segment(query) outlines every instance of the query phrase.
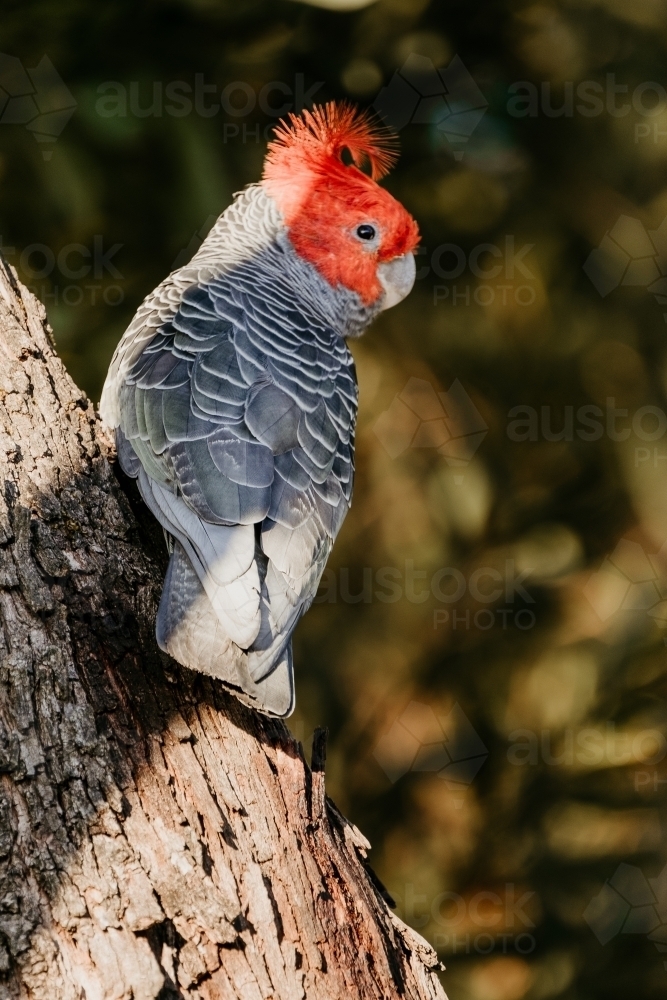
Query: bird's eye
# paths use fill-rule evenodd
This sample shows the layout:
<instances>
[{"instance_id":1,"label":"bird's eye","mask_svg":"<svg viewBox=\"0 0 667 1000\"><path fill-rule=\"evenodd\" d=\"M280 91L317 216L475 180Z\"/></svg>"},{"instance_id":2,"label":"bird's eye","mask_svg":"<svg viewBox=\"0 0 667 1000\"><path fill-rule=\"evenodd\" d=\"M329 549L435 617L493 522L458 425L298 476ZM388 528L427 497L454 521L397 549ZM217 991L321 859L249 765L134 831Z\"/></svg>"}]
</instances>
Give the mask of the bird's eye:
<instances>
[{"instance_id":1,"label":"bird's eye","mask_svg":"<svg viewBox=\"0 0 667 1000\"><path fill-rule=\"evenodd\" d=\"M362 224L357 227L356 232L357 237L363 240L368 241L373 240L376 235L376 230L371 224Z\"/></svg>"}]
</instances>

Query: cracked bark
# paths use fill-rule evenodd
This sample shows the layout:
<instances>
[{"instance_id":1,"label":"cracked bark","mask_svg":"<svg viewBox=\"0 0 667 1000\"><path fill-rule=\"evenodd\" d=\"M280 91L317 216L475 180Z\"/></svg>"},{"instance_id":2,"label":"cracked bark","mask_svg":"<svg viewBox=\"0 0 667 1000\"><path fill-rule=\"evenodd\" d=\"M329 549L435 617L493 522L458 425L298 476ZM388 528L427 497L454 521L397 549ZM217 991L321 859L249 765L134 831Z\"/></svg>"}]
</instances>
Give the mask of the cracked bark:
<instances>
[{"instance_id":1,"label":"cracked bark","mask_svg":"<svg viewBox=\"0 0 667 1000\"><path fill-rule=\"evenodd\" d=\"M117 480L109 447L92 405L73 384L55 352L42 307L0 259L0 997L10 1000L161 1000L178 997L205 1000L392 998L443 1000L434 951L391 912L366 861L367 842L324 794L324 734L316 734L312 771L286 727L246 709L211 680L184 669L157 650L153 630L166 556L161 535L129 482Z\"/></svg>"}]
</instances>

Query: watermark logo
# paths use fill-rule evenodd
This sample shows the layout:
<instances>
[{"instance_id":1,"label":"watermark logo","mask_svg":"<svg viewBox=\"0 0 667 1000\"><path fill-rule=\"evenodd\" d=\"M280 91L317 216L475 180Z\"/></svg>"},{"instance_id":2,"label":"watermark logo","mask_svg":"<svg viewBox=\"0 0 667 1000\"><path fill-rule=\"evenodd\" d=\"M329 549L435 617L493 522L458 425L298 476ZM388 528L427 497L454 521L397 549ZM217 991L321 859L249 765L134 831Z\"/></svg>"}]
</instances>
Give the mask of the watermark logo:
<instances>
[{"instance_id":1,"label":"watermark logo","mask_svg":"<svg viewBox=\"0 0 667 1000\"><path fill-rule=\"evenodd\" d=\"M659 952L667 953L667 865L655 878L647 878L639 867L622 862L611 877L588 905L583 916L600 943L604 946L619 934L635 934L644 935L654 943ZM664 966L667 972L667 961Z\"/></svg>"},{"instance_id":2,"label":"watermark logo","mask_svg":"<svg viewBox=\"0 0 667 1000\"><path fill-rule=\"evenodd\" d=\"M48 57L44 55L35 68L25 68L17 57L0 53L0 124L11 125L24 125L42 146L42 155L45 160L51 159L54 144L73 114L77 103Z\"/></svg>"},{"instance_id":3,"label":"watermark logo","mask_svg":"<svg viewBox=\"0 0 667 1000\"><path fill-rule=\"evenodd\" d=\"M188 264L201 247L208 234L217 220L217 216L213 215L209 215L203 224L192 236L187 245L182 248L175 258L171 266L172 271L176 270Z\"/></svg>"},{"instance_id":4,"label":"watermark logo","mask_svg":"<svg viewBox=\"0 0 667 1000\"><path fill-rule=\"evenodd\" d=\"M643 287L653 294L659 305L667 305L667 217L656 230L647 230L639 219L622 214L610 231L605 233L599 246L591 251L583 266L585 272L601 296L605 297L620 286ZM667 312L663 316L667 322Z\"/></svg>"},{"instance_id":5,"label":"watermark logo","mask_svg":"<svg viewBox=\"0 0 667 1000\"><path fill-rule=\"evenodd\" d=\"M412 53L399 71L395 72L389 84L380 91L373 106L383 120L397 131L410 123L432 125L445 136L452 148L455 160L463 159L466 144L488 108L488 102L458 55L455 55L448 66L437 69L429 58Z\"/></svg>"},{"instance_id":6,"label":"watermark logo","mask_svg":"<svg viewBox=\"0 0 667 1000\"><path fill-rule=\"evenodd\" d=\"M447 392L437 392L429 381L412 377L400 394L396 395L388 409L379 416L373 427L374 432L390 457L394 460L409 448L435 448L445 459L448 465L454 467L464 467L469 463L488 432L488 427L460 381L456 378Z\"/></svg>"},{"instance_id":7,"label":"watermark logo","mask_svg":"<svg viewBox=\"0 0 667 1000\"><path fill-rule=\"evenodd\" d=\"M457 702L446 716L437 716L432 707L412 700L386 734L379 739L373 751L373 756L393 784L408 772L436 772L444 781L450 791L462 791L471 784L488 756L488 750Z\"/></svg>"},{"instance_id":8,"label":"watermark logo","mask_svg":"<svg viewBox=\"0 0 667 1000\"><path fill-rule=\"evenodd\" d=\"M639 543L623 538L618 543L610 556L606 557L599 569L590 576L584 588L584 594L601 621L605 622L619 612L645 612L662 628L667 628L667 591L664 580L664 569L667 558L667 543L654 555L648 555Z\"/></svg>"}]
</instances>

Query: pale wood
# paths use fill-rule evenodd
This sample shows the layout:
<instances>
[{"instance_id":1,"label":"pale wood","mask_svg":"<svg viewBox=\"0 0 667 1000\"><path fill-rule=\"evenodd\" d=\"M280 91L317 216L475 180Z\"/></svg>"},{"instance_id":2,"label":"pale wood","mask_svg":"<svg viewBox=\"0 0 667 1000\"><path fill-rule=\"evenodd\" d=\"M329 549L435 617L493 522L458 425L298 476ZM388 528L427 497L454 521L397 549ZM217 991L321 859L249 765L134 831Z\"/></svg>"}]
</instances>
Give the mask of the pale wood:
<instances>
[{"instance_id":1,"label":"pale wood","mask_svg":"<svg viewBox=\"0 0 667 1000\"><path fill-rule=\"evenodd\" d=\"M210 680L181 668L157 650L153 630L165 562L164 541L129 481L119 482L109 460L114 457L92 405L71 381L55 351L42 307L0 260L0 997L17 1000L149 1000L179 997L203 1000L335 1000L339 998L444 998L434 950L391 912L365 860L369 844L324 795L323 734L317 733L312 771L285 725L249 711Z\"/></svg>"}]
</instances>

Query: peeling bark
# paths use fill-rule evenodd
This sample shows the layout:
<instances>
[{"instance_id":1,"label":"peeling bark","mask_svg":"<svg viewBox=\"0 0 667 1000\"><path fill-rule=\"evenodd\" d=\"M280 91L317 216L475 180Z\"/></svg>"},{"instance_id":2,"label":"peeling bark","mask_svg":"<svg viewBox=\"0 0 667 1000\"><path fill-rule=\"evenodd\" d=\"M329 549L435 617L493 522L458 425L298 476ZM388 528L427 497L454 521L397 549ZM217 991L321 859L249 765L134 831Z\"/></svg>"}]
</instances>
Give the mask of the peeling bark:
<instances>
[{"instance_id":1,"label":"peeling bark","mask_svg":"<svg viewBox=\"0 0 667 1000\"><path fill-rule=\"evenodd\" d=\"M394 998L444 1000L435 952L391 912L366 861L368 843L324 794L324 734L316 733L312 770L285 725L246 709L215 682L182 668L157 650L153 629L166 558L162 538L129 480L119 481L110 463L114 458L92 405L73 384L55 352L42 307L0 259L0 997L13 1000L165 1000L177 997L207 1000Z\"/></svg>"}]
</instances>

